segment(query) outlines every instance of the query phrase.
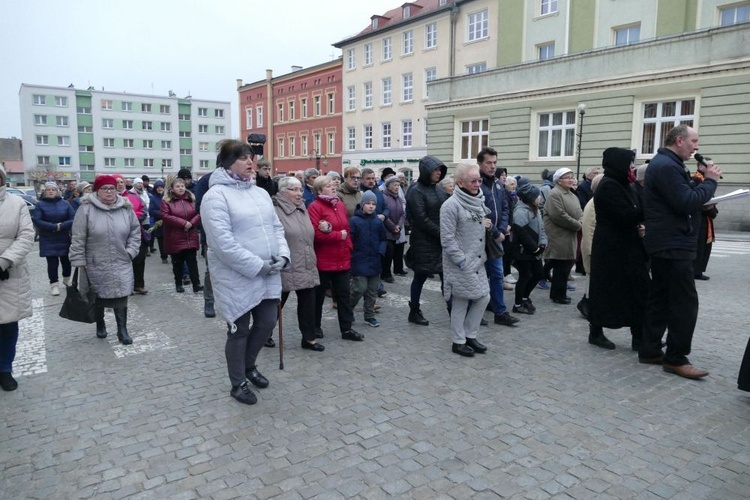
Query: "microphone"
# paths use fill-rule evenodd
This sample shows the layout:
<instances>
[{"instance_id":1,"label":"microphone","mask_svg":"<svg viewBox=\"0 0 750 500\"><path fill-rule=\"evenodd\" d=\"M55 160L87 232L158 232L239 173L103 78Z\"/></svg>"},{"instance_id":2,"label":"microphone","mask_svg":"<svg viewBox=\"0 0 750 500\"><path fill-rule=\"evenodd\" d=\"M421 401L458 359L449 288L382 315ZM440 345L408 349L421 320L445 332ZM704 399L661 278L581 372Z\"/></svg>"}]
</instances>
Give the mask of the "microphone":
<instances>
[{"instance_id":1,"label":"microphone","mask_svg":"<svg viewBox=\"0 0 750 500\"><path fill-rule=\"evenodd\" d=\"M702 154L698 153L695 153L694 156L695 160L702 165L707 168L708 168L708 166ZM723 176L720 176L720 179L723 179Z\"/></svg>"}]
</instances>

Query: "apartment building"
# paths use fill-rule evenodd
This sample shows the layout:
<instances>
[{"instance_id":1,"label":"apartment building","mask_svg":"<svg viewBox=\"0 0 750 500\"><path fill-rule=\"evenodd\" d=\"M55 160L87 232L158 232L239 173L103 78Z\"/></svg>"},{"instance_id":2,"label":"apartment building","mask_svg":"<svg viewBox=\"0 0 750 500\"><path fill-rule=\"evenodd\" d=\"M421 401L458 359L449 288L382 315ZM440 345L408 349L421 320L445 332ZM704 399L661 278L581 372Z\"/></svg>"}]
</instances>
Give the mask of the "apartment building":
<instances>
[{"instance_id":1,"label":"apartment building","mask_svg":"<svg viewBox=\"0 0 750 500\"><path fill-rule=\"evenodd\" d=\"M96 174L117 173L134 177L146 174L153 178L162 177L183 168L190 168L196 177L215 168L216 142L231 136L230 103L223 101L197 100L191 97L179 98L171 92L168 96L148 95L101 91L91 88L84 90L72 86L62 87L22 84L19 93L25 170L27 181L39 181L44 178L64 180L93 180Z\"/></svg>"}]
</instances>

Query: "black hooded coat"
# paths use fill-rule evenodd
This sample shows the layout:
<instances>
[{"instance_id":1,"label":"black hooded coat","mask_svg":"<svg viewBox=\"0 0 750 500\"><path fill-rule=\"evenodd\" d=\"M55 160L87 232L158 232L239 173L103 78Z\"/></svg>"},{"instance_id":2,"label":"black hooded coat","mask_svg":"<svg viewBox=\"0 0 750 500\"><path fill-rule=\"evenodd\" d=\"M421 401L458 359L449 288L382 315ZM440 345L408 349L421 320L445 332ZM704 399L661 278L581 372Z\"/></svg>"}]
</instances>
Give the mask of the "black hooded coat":
<instances>
[{"instance_id":1,"label":"black hooded coat","mask_svg":"<svg viewBox=\"0 0 750 500\"><path fill-rule=\"evenodd\" d=\"M420 160L419 167L419 177L417 183L407 191L407 214L412 226L408 250L405 256L406 265L416 273L425 274L442 273L442 249L440 237L440 208L447 199L447 194L435 184L432 183L431 176L436 169L441 169L440 181L445 177L447 170L446 166L436 158L428 155Z\"/></svg>"}]
</instances>

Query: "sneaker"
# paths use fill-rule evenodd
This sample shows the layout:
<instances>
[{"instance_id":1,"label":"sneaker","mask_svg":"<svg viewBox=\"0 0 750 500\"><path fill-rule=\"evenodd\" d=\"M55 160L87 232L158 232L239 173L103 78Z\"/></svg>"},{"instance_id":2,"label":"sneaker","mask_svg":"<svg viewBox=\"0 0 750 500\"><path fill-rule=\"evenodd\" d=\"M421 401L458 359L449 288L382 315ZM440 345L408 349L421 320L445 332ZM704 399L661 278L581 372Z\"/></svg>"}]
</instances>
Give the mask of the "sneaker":
<instances>
[{"instance_id":1,"label":"sneaker","mask_svg":"<svg viewBox=\"0 0 750 500\"><path fill-rule=\"evenodd\" d=\"M60 294L58 283L53 283L50 285L51 289L50 292L52 296L59 296Z\"/></svg>"},{"instance_id":2,"label":"sneaker","mask_svg":"<svg viewBox=\"0 0 750 500\"><path fill-rule=\"evenodd\" d=\"M521 305L517 306L513 305L512 312L514 313L530 315L534 313L527 307L526 303L522 303Z\"/></svg>"},{"instance_id":3,"label":"sneaker","mask_svg":"<svg viewBox=\"0 0 750 500\"><path fill-rule=\"evenodd\" d=\"M372 327L379 327L380 325L377 319L373 318L365 318L365 323Z\"/></svg>"},{"instance_id":4,"label":"sneaker","mask_svg":"<svg viewBox=\"0 0 750 500\"><path fill-rule=\"evenodd\" d=\"M516 284L517 282L517 278L511 274L508 274L504 279L505 283Z\"/></svg>"},{"instance_id":5,"label":"sneaker","mask_svg":"<svg viewBox=\"0 0 750 500\"><path fill-rule=\"evenodd\" d=\"M494 323L506 326L512 326L519 322L519 319L511 316L507 311L500 315L495 315Z\"/></svg>"},{"instance_id":6,"label":"sneaker","mask_svg":"<svg viewBox=\"0 0 750 500\"><path fill-rule=\"evenodd\" d=\"M506 290L511 291L509 290L514 290L515 287L516 286L508 282L504 282L503 285L503 289Z\"/></svg>"},{"instance_id":7,"label":"sneaker","mask_svg":"<svg viewBox=\"0 0 750 500\"><path fill-rule=\"evenodd\" d=\"M530 310L532 314L536 312L536 307L535 307L530 299L525 299L524 298L523 303L526 307L526 308Z\"/></svg>"},{"instance_id":8,"label":"sneaker","mask_svg":"<svg viewBox=\"0 0 750 500\"><path fill-rule=\"evenodd\" d=\"M241 403L249 405L257 404L257 397L250 388L248 384L248 381L244 381L240 386L233 387L230 393L232 397Z\"/></svg>"},{"instance_id":9,"label":"sneaker","mask_svg":"<svg viewBox=\"0 0 750 500\"><path fill-rule=\"evenodd\" d=\"M549 289L549 285L547 281L548 280L543 279L539 281L537 285L538 288L543 290L547 290Z\"/></svg>"},{"instance_id":10,"label":"sneaker","mask_svg":"<svg viewBox=\"0 0 750 500\"><path fill-rule=\"evenodd\" d=\"M362 341L364 340L364 336L361 334L352 329L349 330L341 334L343 340Z\"/></svg>"}]
</instances>

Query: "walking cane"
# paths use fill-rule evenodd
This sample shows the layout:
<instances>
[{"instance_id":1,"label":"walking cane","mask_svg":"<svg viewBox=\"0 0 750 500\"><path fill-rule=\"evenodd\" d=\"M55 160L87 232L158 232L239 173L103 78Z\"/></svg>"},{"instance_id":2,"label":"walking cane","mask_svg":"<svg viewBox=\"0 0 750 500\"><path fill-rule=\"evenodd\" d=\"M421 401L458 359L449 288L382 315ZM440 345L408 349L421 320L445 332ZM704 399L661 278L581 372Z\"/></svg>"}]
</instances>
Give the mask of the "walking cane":
<instances>
[{"instance_id":1,"label":"walking cane","mask_svg":"<svg viewBox=\"0 0 750 500\"><path fill-rule=\"evenodd\" d=\"M284 369L283 356L283 323L282 308L281 303L279 303L278 310L278 325L279 347L279 359L280 357L279 365L279 369L282 370Z\"/></svg>"}]
</instances>

